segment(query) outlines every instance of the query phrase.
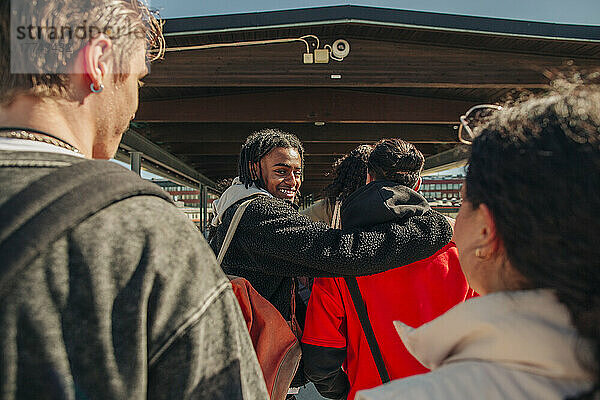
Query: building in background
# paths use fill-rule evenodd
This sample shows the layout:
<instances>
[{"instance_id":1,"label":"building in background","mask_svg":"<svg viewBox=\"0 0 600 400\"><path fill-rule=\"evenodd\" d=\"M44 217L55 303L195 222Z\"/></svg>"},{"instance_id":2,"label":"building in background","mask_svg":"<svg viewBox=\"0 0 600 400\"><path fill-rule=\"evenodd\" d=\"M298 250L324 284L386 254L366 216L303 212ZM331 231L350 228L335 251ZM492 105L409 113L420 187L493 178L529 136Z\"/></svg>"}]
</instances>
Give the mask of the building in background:
<instances>
[{"instance_id":1,"label":"building in background","mask_svg":"<svg viewBox=\"0 0 600 400\"><path fill-rule=\"evenodd\" d=\"M191 187L183 186L177 184L167 180L151 180L160 186L169 193L174 201L183 203L182 207L187 207L192 208L194 207L199 208L200 200L200 191Z\"/></svg>"},{"instance_id":2,"label":"building in background","mask_svg":"<svg viewBox=\"0 0 600 400\"><path fill-rule=\"evenodd\" d=\"M433 209L449 217L456 218L461 204L461 200L460 190L465 178L461 173L449 175L437 175L423 176L423 181L420 188L419 193L425 197ZM300 208L303 209L313 204L316 200L311 192L300 199Z\"/></svg>"},{"instance_id":3,"label":"building in background","mask_svg":"<svg viewBox=\"0 0 600 400\"><path fill-rule=\"evenodd\" d=\"M199 189L180 185L171 181L165 180L152 179L151 181L159 186L164 190L169 193L178 208L179 208L195 223L198 228L202 230L201 224L202 218L202 208L201 193ZM212 203L219 195L209 192L207 194L207 209L208 221L212 220L213 212Z\"/></svg>"},{"instance_id":4,"label":"building in background","mask_svg":"<svg viewBox=\"0 0 600 400\"><path fill-rule=\"evenodd\" d=\"M433 209L445 215L455 218L461 203L460 189L464 181L464 176L460 175L440 175L436 176L424 176L422 184L419 192L426 198Z\"/></svg>"}]
</instances>

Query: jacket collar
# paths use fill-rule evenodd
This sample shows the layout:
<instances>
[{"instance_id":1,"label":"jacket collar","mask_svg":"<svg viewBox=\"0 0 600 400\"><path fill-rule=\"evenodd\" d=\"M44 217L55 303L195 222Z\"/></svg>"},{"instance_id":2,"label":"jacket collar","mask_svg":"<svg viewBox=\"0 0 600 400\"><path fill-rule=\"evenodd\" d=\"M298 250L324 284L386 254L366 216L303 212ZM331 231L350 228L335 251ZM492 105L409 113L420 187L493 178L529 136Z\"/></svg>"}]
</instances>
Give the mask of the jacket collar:
<instances>
[{"instance_id":1,"label":"jacket collar","mask_svg":"<svg viewBox=\"0 0 600 400\"><path fill-rule=\"evenodd\" d=\"M396 320L394 323L399 334L409 352L426 367L434 369L452 362L468 360L478 360L503 364L510 368L522 370L540 375L556 378L582 380L593 380L593 376L581 366L578 356L592 354L588 342L580 338L570 322L570 316L566 307L559 303L552 290L529 290L525 291L499 292L472 299L456 306L445 314L434 320L415 329Z\"/></svg>"},{"instance_id":2,"label":"jacket collar","mask_svg":"<svg viewBox=\"0 0 600 400\"><path fill-rule=\"evenodd\" d=\"M219 198L213 202L213 208L215 212L215 216L211 222L211 225L215 227L221 224L223 215L229 207L243 199L257 195L265 195L270 197L274 197L267 191L257 187L253 184L246 188L246 186L236 177L229 188L227 188Z\"/></svg>"},{"instance_id":3,"label":"jacket collar","mask_svg":"<svg viewBox=\"0 0 600 400\"><path fill-rule=\"evenodd\" d=\"M342 227L347 228L351 228L361 226L369 226L405 218L417 215L422 215L431 209L425 198L413 190L407 187L393 182L385 181L374 181L352 193L342 204L341 211Z\"/></svg>"}]
</instances>

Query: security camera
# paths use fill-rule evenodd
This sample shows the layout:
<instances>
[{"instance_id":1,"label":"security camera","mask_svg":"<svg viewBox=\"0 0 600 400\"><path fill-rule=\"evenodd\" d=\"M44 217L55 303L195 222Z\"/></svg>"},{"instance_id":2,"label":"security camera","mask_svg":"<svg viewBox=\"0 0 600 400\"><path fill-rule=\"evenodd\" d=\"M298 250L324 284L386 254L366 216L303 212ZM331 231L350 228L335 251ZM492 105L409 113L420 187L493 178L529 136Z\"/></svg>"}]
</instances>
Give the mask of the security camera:
<instances>
[{"instance_id":1,"label":"security camera","mask_svg":"<svg viewBox=\"0 0 600 400\"><path fill-rule=\"evenodd\" d=\"M338 39L333 43L332 48L332 52L334 57L341 59L345 58L349 54L350 50L350 45L347 40L342 39Z\"/></svg>"}]
</instances>

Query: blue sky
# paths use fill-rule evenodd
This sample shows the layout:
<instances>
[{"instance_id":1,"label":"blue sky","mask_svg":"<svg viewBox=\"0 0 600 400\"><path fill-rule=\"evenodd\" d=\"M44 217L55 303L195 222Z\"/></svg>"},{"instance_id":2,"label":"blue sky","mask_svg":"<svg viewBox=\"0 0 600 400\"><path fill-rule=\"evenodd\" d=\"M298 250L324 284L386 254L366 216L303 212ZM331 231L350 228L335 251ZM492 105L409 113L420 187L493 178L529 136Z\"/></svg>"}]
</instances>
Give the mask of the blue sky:
<instances>
[{"instance_id":1,"label":"blue sky","mask_svg":"<svg viewBox=\"0 0 600 400\"><path fill-rule=\"evenodd\" d=\"M159 9L163 18L213 15L265 11L337 5L358 5L455 14L562 23L594 25L600 26L600 0L494 0L459 0L455 1L441 0L341 0L335 1L325 0L172 0L148 0L153 8Z\"/></svg>"}]
</instances>

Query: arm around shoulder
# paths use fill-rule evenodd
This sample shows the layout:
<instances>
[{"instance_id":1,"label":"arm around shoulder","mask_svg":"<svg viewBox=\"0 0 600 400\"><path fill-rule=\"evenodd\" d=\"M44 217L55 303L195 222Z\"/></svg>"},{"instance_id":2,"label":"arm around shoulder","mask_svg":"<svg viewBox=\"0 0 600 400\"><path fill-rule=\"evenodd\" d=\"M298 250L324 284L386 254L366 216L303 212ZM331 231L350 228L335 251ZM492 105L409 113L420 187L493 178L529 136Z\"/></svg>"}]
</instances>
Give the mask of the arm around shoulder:
<instances>
[{"instance_id":1,"label":"arm around shoulder","mask_svg":"<svg viewBox=\"0 0 600 400\"><path fill-rule=\"evenodd\" d=\"M292 207L274 199L259 199L248 207L238 230L245 232L239 236L243 244L249 251L261 254L265 252L272 256L289 262L289 269L285 271L277 271L278 275L284 272L292 276L331 276L348 275L355 276L372 274L405 265L431 256L449 242L452 235L450 226L443 215L430 211L423 215L410 217L400 222L392 222L373 226L362 229L344 230L331 229L321 223L311 221L306 217L297 213Z\"/></svg>"}]
</instances>

